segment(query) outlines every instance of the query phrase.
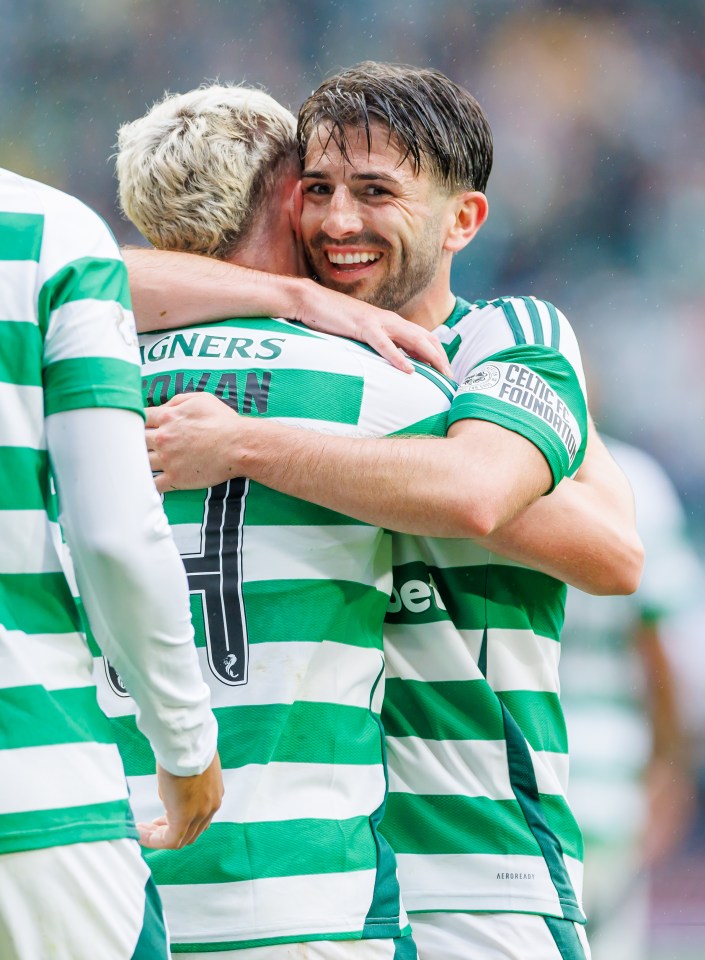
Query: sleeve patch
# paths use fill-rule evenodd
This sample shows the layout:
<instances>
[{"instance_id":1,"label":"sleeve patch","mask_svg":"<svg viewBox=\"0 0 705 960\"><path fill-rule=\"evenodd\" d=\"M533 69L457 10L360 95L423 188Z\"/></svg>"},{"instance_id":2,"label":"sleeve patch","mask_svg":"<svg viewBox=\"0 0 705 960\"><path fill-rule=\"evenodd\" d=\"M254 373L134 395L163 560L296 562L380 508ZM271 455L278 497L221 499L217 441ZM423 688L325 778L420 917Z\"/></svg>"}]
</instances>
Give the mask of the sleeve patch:
<instances>
[{"instance_id":1,"label":"sleeve patch","mask_svg":"<svg viewBox=\"0 0 705 960\"><path fill-rule=\"evenodd\" d=\"M458 388L457 394L484 394L515 408L519 408L548 426L564 446L571 465L580 447L582 438L577 419L548 382L526 365L493 361L484 363L474 369Z\"/></svg>"}]
</instances>

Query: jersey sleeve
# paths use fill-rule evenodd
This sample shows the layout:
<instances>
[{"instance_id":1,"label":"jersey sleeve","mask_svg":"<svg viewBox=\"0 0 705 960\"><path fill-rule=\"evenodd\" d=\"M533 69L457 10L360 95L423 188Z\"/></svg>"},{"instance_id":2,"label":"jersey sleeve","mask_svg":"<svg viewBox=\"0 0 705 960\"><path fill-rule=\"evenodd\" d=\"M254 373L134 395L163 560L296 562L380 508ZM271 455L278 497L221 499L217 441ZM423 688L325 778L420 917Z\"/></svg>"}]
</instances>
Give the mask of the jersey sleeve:
<instances>
[{"instance_id":1,"label":"jersey sleeve","mask_svg":"<svg viewBox=\"0 0 705 960\"><path fill-rule=\"evenodd\" d=\"M464 311L459 319L449 326L448 334L455 342L451 345L453 374L459 385L449 415L449 425L463 419L480 419L492 422L521 435L537 446L548 462L555 486L563 477L573 475L582 463L587 439L587 415L585 383L579 347L573 329L563 314L550 303L530 297L513 297L468 304L458 300Z\"/></svg>"},{"instance_id":2,"label":"jersey sleeve","mask_svg":"<svg viewBox=\"0 0 705 960\"><path fill-rule=\"evenodd\" d=\"M138 348L126 269L112 235L101 219L83 204L73 198L53 192L46 198L46 214L38 277L37 307L39 326L44 339L43 374L46 414L90 407L110 407L131 410L143 416Z\"/></svg>"}]
</instances>

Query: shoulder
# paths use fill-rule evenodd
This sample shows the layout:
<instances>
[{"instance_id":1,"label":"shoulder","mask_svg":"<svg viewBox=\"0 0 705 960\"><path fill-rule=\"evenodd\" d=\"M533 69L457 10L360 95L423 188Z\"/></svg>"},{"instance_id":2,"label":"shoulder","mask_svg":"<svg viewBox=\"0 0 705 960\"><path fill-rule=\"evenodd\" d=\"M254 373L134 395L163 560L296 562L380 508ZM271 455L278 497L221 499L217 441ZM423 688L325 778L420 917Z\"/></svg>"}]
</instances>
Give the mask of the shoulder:
<instances>
[{"instance_id":1,"label":"shoulder","mask_svg":"<svg viewBox=\"0 0 705 960\"><path fill-rule=\"evenodd\" d=\"M77 198L46 184L3 170L0 174L0 208L5 216L13 219L26 243L32 233L34 240L33 258L39 262L40 278L47 279L66 266L81 260L108 260L121 262L121 256L116 242L110 230L98 214Z\"/></svg>"},{"instance_id":2,"label":"shoulder","mask_svg":"<svg viewBox=\"0 0 705 960\"><path fill-rule=\"evenodd\" d=\"M452 366L456 380L462 381L475 367L499 353L516 351L526 357L528 348L548 356L562 354L575 369L583 386L584 377L577 339L564 314L549 301L530 296L510 296L497 298L491 301L479 300L464 304L465 309L457 318L451 317L447 325L439 331L440 338L452 354ZM451 344L448 340L449 336L454 338Z\"/></svg>"},{"instance_id":3,"label":"shoulder","mask_svg":"<svg viewBox=\"0 0 705 960\"><path fill-rule=\"evenodd\" d=\"M494 337L500 349L515 345L544 345L560 350L561 334L570 328L564 314L549 301L530 296L501 296L490 301L480 300L466 303L467 310L451 327L455 333L464 337L481 331Z\"/></svg>"}]
</instances>

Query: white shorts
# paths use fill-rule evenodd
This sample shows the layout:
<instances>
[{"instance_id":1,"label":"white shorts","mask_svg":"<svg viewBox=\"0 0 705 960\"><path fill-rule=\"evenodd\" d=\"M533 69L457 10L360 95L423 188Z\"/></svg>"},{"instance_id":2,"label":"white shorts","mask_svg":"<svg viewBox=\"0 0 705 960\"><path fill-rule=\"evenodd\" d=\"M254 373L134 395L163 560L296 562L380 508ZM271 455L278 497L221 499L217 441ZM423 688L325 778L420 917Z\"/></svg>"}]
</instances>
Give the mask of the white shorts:
<instances>
[{"instance_id":1,"label":"white shorts","mask_svg":"<svg viewBox=\"0 0 705 960\"><path fill-rule=\"evenodd\" d=\"M571 921L531 914L491 912L465 913L453 912L411 913L410 918L420 960L470 960L475 957L484 960L590 960L590 951L583 927Z\"/></svg>"},{"instance_id":2,"label":"white shorts","mask_svg":"<svg viewBox=\"0 0 705 960\"><path fill-rule=\"evenodd\" d=\"M158 895L136 840L123 839L64 845L0 855L0 957L4 960L165 960L169 957L167 936Z\"/></svg>"},{"instance_id":3,"label":"white shorts","mask_svg":"<svg viewBox=\"0 0 705 960\"><path fill-rule=\"evenodd\" d=\"M371 939L336 941L326 940L243 948L234 950L198 953L173 953L173 960L419 960L411 935L394 939Z\"/></svg>"}]
</instances>

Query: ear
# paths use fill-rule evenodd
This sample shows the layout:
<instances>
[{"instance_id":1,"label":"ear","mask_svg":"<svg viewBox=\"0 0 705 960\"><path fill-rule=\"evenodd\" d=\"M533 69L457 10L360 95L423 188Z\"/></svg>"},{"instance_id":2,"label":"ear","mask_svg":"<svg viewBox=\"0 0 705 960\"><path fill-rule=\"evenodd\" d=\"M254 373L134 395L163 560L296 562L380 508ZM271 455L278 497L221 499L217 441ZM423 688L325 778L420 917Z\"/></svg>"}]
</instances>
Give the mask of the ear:
<instances>
[{"instance_id":1,"label":"ear","mask_svg":"<svg viewBox=\"0 0 705 960\"><path fill-rule=\"evenodd\" d=\"M309 275L308 264L305 256L301 234L300 224L303 205L303 193L301 180L297 177L294 185L292 189L287 209L288 211L289 222L296 247L296 276L305 277Z\"/></svg>"},{"instance_id":2,"label":"ear","mask_svg":"<svg viewBox=\"0 0 705 960\"><path fill-rule=\"evenodd\" d=\"M289 213L291 228L298 243L301 239L300 223L303 204L303 193L301 180L297 178L296 182L291 194L289 209Z\"/></svg>"},{"instance_id":3,"label":"ear","mask_svg":"<svg viewBox=\"0 0 705 960\"><path fill-rule=\"evenodd\" d=\"M474 190L458 194L451 199L451 208L448 213L450 222L443 248L452 253L459 252L472 240L487 218L488 212L488 204L486 196Z\"/></svg>"}]
</instances>

